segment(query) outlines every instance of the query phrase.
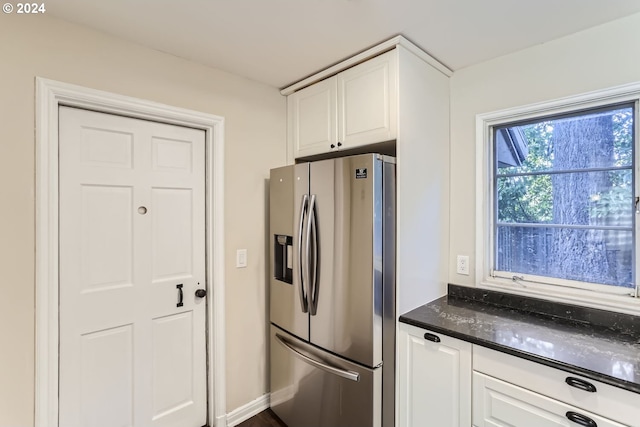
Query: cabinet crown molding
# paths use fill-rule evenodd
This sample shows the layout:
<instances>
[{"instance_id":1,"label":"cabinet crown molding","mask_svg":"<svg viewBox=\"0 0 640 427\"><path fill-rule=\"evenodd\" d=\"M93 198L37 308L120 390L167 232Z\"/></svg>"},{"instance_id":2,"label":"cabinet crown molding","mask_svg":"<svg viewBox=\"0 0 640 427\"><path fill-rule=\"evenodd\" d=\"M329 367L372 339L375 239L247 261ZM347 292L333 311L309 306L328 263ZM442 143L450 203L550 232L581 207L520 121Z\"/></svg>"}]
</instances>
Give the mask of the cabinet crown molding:
<instances>
[{"instance_id":1,"label":"cabinet crown molding","mask_svg":"<svg viewBox=\"0 0 640 427\"><path fill-rule=\"evenodd\" d=\"M363 51L347 59L329 67L319 72L281 89L280 93L285 96L289 95L305 87L331 76L360 63L385 52L396 48L397 46L401 46L414 54L449 78L453 74L452 70L425 52L402 35L398 35L377 45Z\"/></svg>"}]
</instances>

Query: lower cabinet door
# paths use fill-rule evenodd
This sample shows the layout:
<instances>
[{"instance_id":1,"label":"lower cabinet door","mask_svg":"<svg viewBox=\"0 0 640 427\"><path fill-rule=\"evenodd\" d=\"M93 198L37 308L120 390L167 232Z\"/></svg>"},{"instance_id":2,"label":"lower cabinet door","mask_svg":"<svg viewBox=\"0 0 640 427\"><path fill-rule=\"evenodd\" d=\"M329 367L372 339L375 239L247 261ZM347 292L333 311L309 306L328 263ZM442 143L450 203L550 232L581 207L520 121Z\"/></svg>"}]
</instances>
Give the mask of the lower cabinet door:
<instances>
[{"instance_id":1,"label":"lower cabinet door","mask_svg":"<svg viewBox=\"0 0 640 427\"><path fill-rule=\"evenodd\" d=\"M473 425L477 427L502 427L506 426L525 427L576 427L580 426L595 427L624 427L624 425L561 402L480 373L473 372Z\"/></svg>"},{"instance_id":2,"label":"lower cabinet door","mask_svg":"<svg viewBox=\"0 0 640 427\"><path fill-rule=\"evenodd\" d=\"M398 372L398 427L469 427L471 423L471 344L440 334L404 324L400 324L398 341L399 349Z\"/></svg>"}]
</instances>

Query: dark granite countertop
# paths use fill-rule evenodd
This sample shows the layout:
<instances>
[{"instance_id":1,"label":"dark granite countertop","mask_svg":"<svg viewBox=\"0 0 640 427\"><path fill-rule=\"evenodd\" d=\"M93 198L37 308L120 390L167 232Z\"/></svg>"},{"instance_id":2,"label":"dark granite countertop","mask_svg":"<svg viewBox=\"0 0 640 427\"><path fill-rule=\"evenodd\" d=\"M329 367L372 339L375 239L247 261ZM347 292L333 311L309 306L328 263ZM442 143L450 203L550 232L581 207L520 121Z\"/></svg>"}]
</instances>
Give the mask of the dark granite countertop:
<instances>
[{"instance_id":1,"label":"dark granite countertop","mask_svg":"<svg viewBox=\"0 0 640 427\"><path fill-rule=\"evenodd\" d=\"M566 371L640 394L640 317L569 305L552 303L532 298L512 296L499 292L449 285L449 295L417 308L401 316L400 322L406 323Z\"/></svg>"}]
</instances>

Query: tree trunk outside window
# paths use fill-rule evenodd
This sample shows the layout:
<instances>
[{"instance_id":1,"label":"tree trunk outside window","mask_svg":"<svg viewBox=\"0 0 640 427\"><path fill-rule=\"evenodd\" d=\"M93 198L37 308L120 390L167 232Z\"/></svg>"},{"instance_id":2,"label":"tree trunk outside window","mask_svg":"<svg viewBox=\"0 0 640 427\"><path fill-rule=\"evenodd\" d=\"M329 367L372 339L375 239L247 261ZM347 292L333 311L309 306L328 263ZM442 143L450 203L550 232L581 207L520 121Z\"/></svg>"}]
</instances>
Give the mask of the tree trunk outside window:
<instances>
[{"instance_id":1,"label":"tree trunk outside window","mask_svg":"<svg viewBox=\"0 0 640 427\"><path fill-rule=\"evenodd\" d=\"M616 269L614 258L610 259L605 238L606 231L598 230L581 230L562 228L553 230L550 269L553 276L576 280L585 280L608 284L615 275ZM602 115L582 120L559 120L554 123L552 140L555 170L564 170L580 168L606 167L613 164L613 123L610 115ZM553 223L579 225L607 225L590 215L592 204L612 186L609 174L605 172L558 174L552 176L553 200Z\"/></svg>"}]
</instances>

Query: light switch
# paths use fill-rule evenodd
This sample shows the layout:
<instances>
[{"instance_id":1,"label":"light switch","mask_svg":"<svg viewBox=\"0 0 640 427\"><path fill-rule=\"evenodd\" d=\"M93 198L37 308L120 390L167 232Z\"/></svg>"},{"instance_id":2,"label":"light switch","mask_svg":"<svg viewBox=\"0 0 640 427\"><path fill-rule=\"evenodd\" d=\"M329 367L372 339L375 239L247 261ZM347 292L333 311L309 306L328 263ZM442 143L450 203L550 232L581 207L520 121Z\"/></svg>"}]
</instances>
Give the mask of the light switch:
<instances>
[{"instance_id":1,"label":"light switch","mask_svg":"<svg viewBox=\"0 0 640 427\"><path fill-rule=\"evenodd\" d=\"M243 268L247 267L247 249L238 249L236 255L236 267L239 268Z\"/></svg>"}]
</instances>

